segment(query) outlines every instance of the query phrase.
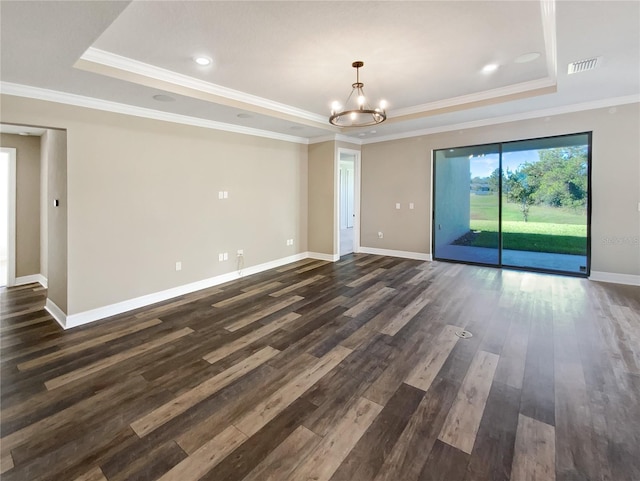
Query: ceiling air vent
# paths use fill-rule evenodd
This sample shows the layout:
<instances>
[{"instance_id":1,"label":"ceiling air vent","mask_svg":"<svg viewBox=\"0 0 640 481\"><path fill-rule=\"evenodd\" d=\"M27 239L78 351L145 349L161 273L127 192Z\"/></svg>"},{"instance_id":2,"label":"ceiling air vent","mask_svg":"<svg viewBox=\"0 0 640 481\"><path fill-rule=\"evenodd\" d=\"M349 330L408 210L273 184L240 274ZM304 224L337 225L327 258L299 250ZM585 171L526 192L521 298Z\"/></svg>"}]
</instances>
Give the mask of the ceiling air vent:
<instances>
[{"instance_id":1,"label":"ceiling air vent","mask_svg":"<svg viewBox=\"0 0 640 481\"><path fill-rule=\"evenodd\" d=\"M595 57L593 58L587 59L570 63L568 66L568 74L573 74L595 69L601 64L602 57Z\"/></svg>"}]
</instances>

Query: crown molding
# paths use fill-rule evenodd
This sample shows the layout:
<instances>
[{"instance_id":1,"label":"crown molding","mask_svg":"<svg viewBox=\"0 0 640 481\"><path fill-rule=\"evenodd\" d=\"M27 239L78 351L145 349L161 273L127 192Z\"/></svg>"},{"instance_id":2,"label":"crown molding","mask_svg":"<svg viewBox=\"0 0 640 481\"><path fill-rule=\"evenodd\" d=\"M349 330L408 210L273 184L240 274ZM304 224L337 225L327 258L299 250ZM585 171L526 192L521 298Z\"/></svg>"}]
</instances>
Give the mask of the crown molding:
<instances>
[{"instance_id":1,"label":"crown molding","mask_svg":"<svg viewBox=\"0 0 640 481\"><path fill-rule=\"evenodd\" d=\"M332 134L320 137L306 138L257 129L144 108L74 94L7 82L0 82L0 94L9 95L53 102L169 122L272 139L301 144L314 144L329 141L342 141L358 145L363 145L473 128L531 119L610 107L640 102L640 94L606 99L526 112L522 113L411 131L366 139L353 138L342 134Z\"/></svg>"},{"instance_id":2,"label":"crown molding","mask_svg":"<svg viewBox=\"0 0 640 481\"><path fill-rule=\"evenodd\" d=\"M298 118L316 122L325 123L327 117L288 105L208 82L139 61L102 50L90 47L78 60L100 65L165 82L182 87L263 108ZM82 64L78 63L75 67L82 68Z\"/></svg>"},{"instance_id":3,"label":"crown molding","mask_svg":"<svg viewBox=\"0 0 640 481\"><path fill-rule=\"evenodd\" d=\"M335 140L338 141L349 143L357 145L362 145L362 140L363 139L350 137L342 134L336 134L335 136Z\"/></svg>"},{"instance_id":4,"label":"crown molding","mask_svg":"<svg viewBox=\"0 0 640 481\"><path fill-rule=\"evenodd\" d=\"M470 104L475 104L500 98L524 93L556 86L556 79L549 77L545 78L521 83L471 94L460 96L442 100L395 110L389 112L388 117L389 119L421 114L435 111L446 110Z\"/></svg>"},{"instance_id":5,"label":"crown molding","mask_svg":"<svg viewBox=\"0 0 640 481\"><path fill-rule=\"evenodd\" d=\"M354 138L341 134L332 134L324 136L315 137L308 139L308 144L315 144L330 141L339 141L349 143L356 145L362 145L363 143L362 139Z\"/></svg>"},{"instance_id":6,"label":"crown molding","mask_svg":"<svg viewBox=\"0 0 640 481\"><path fill-rule=\"evenodd\" d=\"M373 139L364 139L360 141L362 145L370 144L434 134L494 125L525 120L540 118L597 109L629 104L640 102L640 95L630 95L564 106L525 112L511 115L496 117L437 127L422 129L383 136Z\"/></svg>"},{"instance_id":7,"label":"crown molding","mask_svg":"<svg viewBox=\"0 0 640 481\"><path fill-rule=\"evenodd\" d=\"M24 85L5 82L0 82L0 94L9 95L53 102L104 111L163 121L253 136L307 145L310 141L306 138L220 122L161 111L140 107L73 94Z\"/></svg>"}]
</instances>

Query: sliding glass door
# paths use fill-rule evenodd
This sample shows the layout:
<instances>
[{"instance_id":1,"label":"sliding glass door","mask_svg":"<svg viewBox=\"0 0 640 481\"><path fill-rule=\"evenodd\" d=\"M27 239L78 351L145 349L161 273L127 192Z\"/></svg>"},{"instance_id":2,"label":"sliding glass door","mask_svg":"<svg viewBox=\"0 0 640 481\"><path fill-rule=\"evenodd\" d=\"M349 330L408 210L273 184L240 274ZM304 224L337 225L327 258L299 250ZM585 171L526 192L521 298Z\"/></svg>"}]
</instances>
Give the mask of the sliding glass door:
<instances>
[{"instance_id":1,"label":"sliding glass door","mask_svg":"<svg viewBox=\"0 0 640 481\"><path fill-rule=\"evenodd\" d=\"M492 265L500 265L500 238L499 234L500 206L500 146L496 144L479 146L439 150L435 152L434 163L435 203L437 207L434 212L434 239L436 256L441 259Z\"/></svg>"},{"instance_id":2,"label":"sliding glass door","mask_svg":"<svg viewBox=\"0 0 640 481\"><path fill-rule=\"evenodd\" d=\"M583 133L563 136L469 147L438 150L434 152L434 259L446 260L582 275L589 274L590 228L589 221L590 155L591 133Z\"/></svg>"}]
</instances>

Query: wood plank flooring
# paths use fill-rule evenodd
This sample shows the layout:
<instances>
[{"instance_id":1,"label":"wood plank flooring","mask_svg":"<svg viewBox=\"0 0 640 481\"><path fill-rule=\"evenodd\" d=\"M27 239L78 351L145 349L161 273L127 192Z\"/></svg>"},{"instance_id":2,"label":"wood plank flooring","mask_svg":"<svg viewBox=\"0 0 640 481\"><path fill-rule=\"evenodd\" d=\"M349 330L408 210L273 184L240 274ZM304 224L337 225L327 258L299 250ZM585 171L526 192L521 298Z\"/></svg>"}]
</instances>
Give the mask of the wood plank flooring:
<instances>
[{"instance_id":1,"label":"wood plank flooring","mask_svg":"<svg viewBox=\"0 0 640 481\"><path fill-rule=\"evenodd\" d=\"M640 288L574 278L366 255L349 255L334 263L306 260L64 332L44 310L46 290L35 284L0 290L0 477L5 481L227 480L232 481L640 481ZM463 328L474 335L467 340L455 335Z\"/></svg>"}]
</instances>

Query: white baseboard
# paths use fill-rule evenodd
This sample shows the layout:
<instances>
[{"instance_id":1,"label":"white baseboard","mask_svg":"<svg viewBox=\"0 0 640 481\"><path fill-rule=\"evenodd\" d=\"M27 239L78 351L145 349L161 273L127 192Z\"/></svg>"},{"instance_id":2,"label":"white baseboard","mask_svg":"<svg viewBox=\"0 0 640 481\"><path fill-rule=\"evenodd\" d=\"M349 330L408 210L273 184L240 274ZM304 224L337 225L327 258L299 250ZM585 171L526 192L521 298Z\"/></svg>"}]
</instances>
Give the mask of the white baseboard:
<instances>
[{"instance_id":1,"label":"white baseboard","mask_svg":"<svg viewBox=\"0 0 640 481\"><path fill-rule=\"evenodd\" d=\"M313 252L307 252L307 257L309 258L331 262L335 262L339 260L341 255L337 254L329 254Z\"/></svg>"},{"instance_id":2,"label":"white baseboard","mask_svg":"<svg viewBox=\"0 0 640 481\"><path fill-rule=\"evenodd\" d=\"M640 286L640 275L635 275L614 273L594 271L592 270L589 277L589 280L593 281L613 283Z\"/></svg>"},{"instance_id":3,"label":"white baseboard","mask_svg":"<svg viewBox=\"0 0 640 481\"><path fill-rule=\"evenodd\" d=\"M272 269L294 262L308 258L332 262L339 261L339 254L328 254L312 252L304 252L261 264L244 268L241 272L235 271L157 292L74 314L66 315L51 301L47 300L46 308L50 313L63 328L68 329L127 312L183 295L191 293ZM421 260L431 260L431 255L418 253L380 249L366 248L360 248L360 252L365 253L399 257Z\"/></svg>"},{"instance_id":4,"label":"white baseboard","mask_svg":"<svg viewBox=\"0 0 640 481\"><path fill-rule=\"evenodd\" d=\"M43 287L47 287L47 278L40 274L32 274L34 275L21 276L15 278L14 286L19 286L34 283L40 283Z\"/></svg>"},{"instance_id":5,"label":"white baseboard","mask_svg":"<svg viewBox=\"0 0 640 481\"><path fill-rule=\"evenodd\" d=\"M368 247L360 247L359 252L361 253L378 255L396 257L418 260L427 261L432 261L432 255L430 254L395 250L374 248Z\"/></svg>"},{"instance_id":6,"label":"white baseboard","mask_svg":"<svg viewBox=\"0 0 640 481\"><path fill-rule=\"evenodd\" d=\"M70 326L67 326L67 317L65 313L52 301L48 297L46 300L45 309L60 325L64 329L66 329Z\"/></svg>"},{"instance_id":7,"label":"white baseboard","mask_svg":"<svg viewBox=\"0 0 640 481\"><path fill-rule=\"evenodd\" d=\"M200 290L208 288L278 267L310 257L308 252L304 252L254 266L244 268L241 272L235 271L161 291L138 297L113 304L66 316L66 321L63 325L66 329L79 326L163 301Z\"/></svg>"}]
</instances>

